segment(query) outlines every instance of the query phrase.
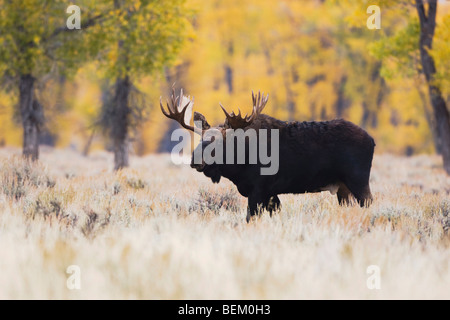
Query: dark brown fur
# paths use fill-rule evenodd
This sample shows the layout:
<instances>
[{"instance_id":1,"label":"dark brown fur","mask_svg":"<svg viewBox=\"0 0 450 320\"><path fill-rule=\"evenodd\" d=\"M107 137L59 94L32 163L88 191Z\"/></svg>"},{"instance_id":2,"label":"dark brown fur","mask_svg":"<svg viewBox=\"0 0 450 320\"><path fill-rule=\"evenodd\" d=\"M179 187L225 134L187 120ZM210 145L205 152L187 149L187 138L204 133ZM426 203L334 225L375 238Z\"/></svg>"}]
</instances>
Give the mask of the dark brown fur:
<instances>
[{"instance_id":1,"label":"dark brown fur","mask_svg":"<svg viewBox=\"0 0 450 320\"><path fill-rule=\"evenodd\" d=\"M281 121L267 115L262 114L243 130L254 129L279 129L279 172L274 175L260 175L261 164L234 164L190 165L212 179L217 184L222 176L232 181L243 196L248 197L248 210L247 221L261 209L266 209L271 213L280 207L279 194L315 192L324 191L330 185L335 186L338 200L341 205L349 203L352 194L361 206L368 205L373 201L369 185L369 179L375 144L373 139L361 128L350 122L341 119L321 122L287 122ZM204 129L209 127L205 119L196 114L197 120L202 120ZM225 138L225 131L227 123L215 129L221 129ZM203 149L209 142L204 142L198 146Z\"/></svg>"}]
</instances>

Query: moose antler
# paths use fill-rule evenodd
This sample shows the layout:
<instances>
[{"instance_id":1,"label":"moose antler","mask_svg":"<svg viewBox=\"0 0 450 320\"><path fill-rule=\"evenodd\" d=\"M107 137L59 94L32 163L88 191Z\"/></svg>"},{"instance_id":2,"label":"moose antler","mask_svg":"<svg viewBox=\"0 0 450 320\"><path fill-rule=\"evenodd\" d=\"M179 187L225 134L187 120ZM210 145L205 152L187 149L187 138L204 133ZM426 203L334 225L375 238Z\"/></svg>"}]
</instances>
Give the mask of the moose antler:
<instances>
[{"instance_id":1,"label":"moose antler","mask_svg":"<svg viewBox=\"0 0 450 320\"><path fill-rule=\"evenodd\" d=\"M176 121L184 128L193 132L201 134L201 130L193 126L189 125L190 120L190 116L186 117L186 111L188 108L190 109L189 112L193 111L189 108L193 103L193 99L191 100L183 95L183 89L181 89L180 97L175 95L175 90L176 89L172 88L172 92L170 104L167 100L167 110L165 110L162 104L162 97L160 97L160 107L163 114L167 117ZM183 106L186 100L188 100L187 104Z\"/></svg>"},{"instance_id":2,"label":"moose antler","mask_svg":"<svg viewBox=\"0 0 450 320\"><path fill-rule=\"evenodd\" d=\"M226 111L224 107L219 103L220 106L224 112L226 116L227 120L229 126L234 129L243 128L251 124L261 113L268 101L268 94L264 98L264 92L261 96L261 92L259 90L258 95L255 95L252 90L252 99L253 105L252 112L250 116L247 115L243 118L242 118L240 109L238 108L239 112L237 115L233 112L230 114Z\"/></svg>"}]
</instances>

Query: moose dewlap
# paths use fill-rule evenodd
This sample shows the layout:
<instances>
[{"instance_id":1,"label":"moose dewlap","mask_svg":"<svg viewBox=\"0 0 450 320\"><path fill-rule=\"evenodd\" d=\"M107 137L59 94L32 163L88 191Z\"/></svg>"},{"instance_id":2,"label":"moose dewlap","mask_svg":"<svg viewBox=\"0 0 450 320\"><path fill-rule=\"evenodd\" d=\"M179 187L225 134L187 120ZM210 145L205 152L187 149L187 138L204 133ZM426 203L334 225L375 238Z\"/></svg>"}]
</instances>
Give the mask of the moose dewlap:
<instances>
[{"instance_id":1,"label":"moose dewlap","mask_svg":"<svg viewBox=\"0 0 450 320\"><path fill-rule=\"evenodd\" d=\"M329 191L337 196L340 205L348 204L352 195L361 206L370 205L372 198L369 181L375 143L372 137L361 128L352 123L342 119L318 122L290 122L282 121L261 113L268 101L268 96L252 94L253 107L251 115L241 116L241 112L229 114L221 104L226 117L223 124L211 128L204 116L196 112L194 114L195 127L186 122L186 111L192 112L193 102L182 95L176 96L174 90L165 110L160 102L163 114L179 123L184 128L202 136L202 140L193 153L191 167L203 173L215 183L219 182L222 177L228 178L236 185L239 192L248 199L248 208L247 221L264 208L271 213L280 208L279 194ZM240 132L240 139L236 139L236 132Z\"/></svg>"}]
</instances>

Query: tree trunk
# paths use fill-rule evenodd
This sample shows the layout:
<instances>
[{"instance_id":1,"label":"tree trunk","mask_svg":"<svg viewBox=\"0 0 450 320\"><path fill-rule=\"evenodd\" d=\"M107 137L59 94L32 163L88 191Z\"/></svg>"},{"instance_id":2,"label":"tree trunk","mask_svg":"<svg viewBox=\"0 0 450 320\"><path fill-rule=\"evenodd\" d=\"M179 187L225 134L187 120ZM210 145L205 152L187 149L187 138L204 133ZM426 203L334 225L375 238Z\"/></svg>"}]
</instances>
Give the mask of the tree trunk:
<instances>
[{"instance_id":1,"label":"tree trunk","mask_svg":"<svg viewBox=\"0 0 450 320\"><path fill-rule=\"evenodd\" d=\"M227 62L224 67L225 71L225 81L227 85L229 95L233 93L233 70L230 62ZM229 42L228 47L228 53L229 61L230 61L231 61L234 51L233 43L231 42Z\"/></svg>"},{"instance_id":2,"label":"tree trunk","mask_svg":"<svg viewBox=\"0 0 450 320\"><path fill-rule=\"evenodd\" d=\"M294 94L291 89L289 81L289 78L286 71L283 77L285 87L286 91L286 102L288 113L288 120L291 121L295 121L296 105Z\"/></svg>"},{"instance_id":3,"label":"tree trunk","mask_svg":"<svg viewBox=\"0 0 450 320\"><path fill-rule=\"evenodd\" d=\"M39 134L43 119L42 107L36 99L35 101L34 92L35 79L32 75L28 74L26 75L21 75L19 79L19 104L20 112L23 128L23 156L34 161L39 158Z\"/></svg>"},{"instance_id":4,"label":"tree trunk","mask_svg":"<svg viewBox=\"0 0 450 320\"><path fill-rule=\"evenodd\" d=\"M114 170L118 170L129 166L129 133L128 135L129 117L130 109L128 103L131 86L128 76L117 79L115 88L114 107L114 111L112 114L113 118L112 120L113 128L111 128L111 137L113 142L114 156Z\"/></svg>"},{"instance_id":5,"label":"tree trunk","mask_svg":"<svg viewBox=\"0 0 450 320\"><path fill-rule=\"evenodd\" d=\"M437 144L441 147L441 152L443 159L444 168L449 175L450 173L450 115L446 105L446 103L438 86L434 83L434 77L436 73L435 61L429 53L432 48L432 43L436 25L437 0L428 0L428 11L426 15L423 0L416 0L416 7L418 12L421 28L419 44L423 71L428 84L430 98L434 113L434 116L439 140Z\"/></svg>"},{"instance_id":6,"label":"tree trunk","mask_svg":"<svg viewBox=\"0 0 450 320\"><path fill-rule=\"evenodd\" d=\"M337 118L341 118L344 116L344 112L348 107L350 105L348 99L346 98L345 91L345 86L347 82L347 75L342 75L340 82L336 84L337 98L335 104L335 108L336 116Z\"/></svg>"},{"instance_id":7,"label":"tree trunk","mask_svg":"<svg viewBox=\"0 0 450 320\"><path fill-rule=\"evenodd\" d=\"M122 140L115 140L114 143L114 170L116 171L124 168L129 166L129 146L128 137L126 137Z\"/></svg>"},{"instance_id":8,"label":"tree trunk","mask_svg":"<svg viewBox=\"0 0 450 320\"><path fill-rule=\"evenodd\" d=\"M95 134L95 130L92 130L92 131L83 149L82 154L85 157L87 157L89 153L91 147Z\"/></svg>"},{"instance_id":9,"label":"tree trunk","mask_svg":"<svg viewBox=\"0 0 450 320\"><path fill-rule=\"evenodd\" d=\"M427 96L425 90L422 90L422 84L418 82L416 85L417 85L417 91L420 98L421 103L423 104L424 108L425 117L431 132L433 141L433 144L435 148L436 154L437 152L440 156L442 154L441 150L441 146L437 143L440 143L439 135L435 122L434 113Z\"/></svg>"}]
</instances>

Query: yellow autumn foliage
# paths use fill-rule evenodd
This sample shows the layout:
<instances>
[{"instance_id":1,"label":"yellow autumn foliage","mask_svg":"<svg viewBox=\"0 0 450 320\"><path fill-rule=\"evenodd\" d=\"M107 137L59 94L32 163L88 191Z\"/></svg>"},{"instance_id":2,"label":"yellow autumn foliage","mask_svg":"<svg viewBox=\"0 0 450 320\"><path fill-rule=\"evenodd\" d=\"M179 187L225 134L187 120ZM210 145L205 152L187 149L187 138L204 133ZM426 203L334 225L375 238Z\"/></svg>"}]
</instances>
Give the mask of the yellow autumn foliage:
<instances>
[{"instance_id":1,"label":"yellow autumn foliage","mask_svg":"<svg viewBox=\"0 0 450 320\"><path fill-rule=\"evenodd\" d=\"M160 68L161 72L142 76L134 81L138 89L146 94L151 109L149 118L137 131L134 149L139 154L161 151L160 143L166 136L171 123L159 111L159 97L169 97L171 86L184 87L186 94L196 97L194 109L204 114L211 124L221 123L225 118L219 107L219 101L231 111L239 108L245 113L251 111L251 92L259 90L271 94L265 112L280 119L301 121L324 120L342 117L364 127L377 141L377 152L408 153L430 153L434 151L433 140L426 114L428 99L424 82L417 78L399 77L384 79L381 73L381 63L370 52L369 47L382 37L404 27L409 18L414 19L414 10L390 7L393 1L335 1L223 0L211 1L189 0L186 6L195 13L192 20L193 30L177 57L173 66ZM64 83L64 111L49 123L49 131L56 136L56 145L60 147L72 146L81 152L89 140L101 105L103 71L98 67L118 60L117 48L111 48L105 56L106 61L90 62L79 70L76 76ZM450 3L439 3L439 13L433 53L438 71L438 80L446 98L450 96ZM17 96L3 90L0 94L0 142L7 145L21 145L20 125L12 121ZM382 8L382 30L366 30L367 5L379 3ZM103 148L106 141L96 132L92 148ZM133 10L141 10L141 1L131 1ZM397 62L388 59L382 65L387 70ZM136 44L141 45L147 44L145 37L137 37ZM127 20L120 14L118 20L127 29ZM139 16L138 25L145 24L146 16ZM166 30L154 30L148 32L161 32L161 37L166 34ZM40 42L36 36L33 41Z\"/></svg>"}]
</instances>

